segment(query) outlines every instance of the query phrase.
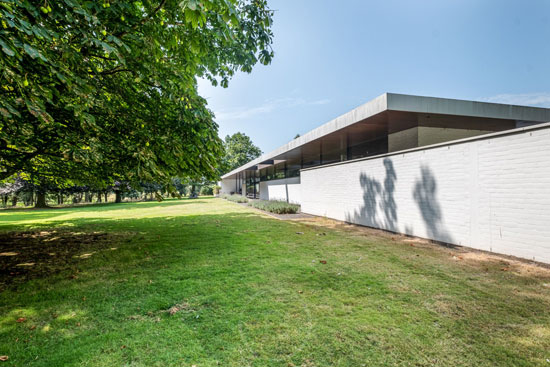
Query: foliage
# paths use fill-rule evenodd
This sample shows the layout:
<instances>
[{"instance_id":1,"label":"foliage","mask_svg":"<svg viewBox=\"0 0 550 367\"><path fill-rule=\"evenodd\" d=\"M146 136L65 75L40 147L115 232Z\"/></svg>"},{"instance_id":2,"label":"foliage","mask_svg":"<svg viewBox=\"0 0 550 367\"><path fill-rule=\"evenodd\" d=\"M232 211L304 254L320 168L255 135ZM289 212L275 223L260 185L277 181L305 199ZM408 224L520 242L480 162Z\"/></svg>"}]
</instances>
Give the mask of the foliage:
<instances>
[{"instance_id":1,"label":"foliage","mask_svg":"<svg viewBox=\"0 0 550 367\"><path fill-rule=\"evenodd\" d=\"M121 202L123 198L128 198L133 200L140 199L152 200L154 198L161 200L167 197L182 197L187 191L188 179L173 178L170 183L162 183L140 182L136 184L132 184L124 181L116 181L111 185L94 186L86 185L50 185L46 186L36 184L29 180L25 174L22 174L9 179L0 184L0 200L2 207L6 207L9 200L11 206L15 206L21 203L25 206L34 205L40 192L49 194L44 196L47 205L76 204L83 202L92 203L96 197L98 202L107 202L107 198L109 194L114 192L116 197L115 202Z\"/></svg>"},{"instance_id":2,"label":"foliage","mask_svg":"<svg viewBox=\"0 0 550 367\"><path fill-rule=\"evenodd\" d=\"M234 169L239 167L260 156L262 152L259 147L253 144L252 139L243 133L238 132L230 136L227 135L224 142L224 148L225 154L220 168L221 170L221 175L231 171Z\"/></svg>"},{"instance_id":3,"label":"foliage","mask_svg":"<svg viewBox=\"0 0 550 367\"><path fill-rule=\"evenodd\" d=\"M0 256L1 264L12 264L13 273L2 268L1 284L11 277L24 280L0 290L0 354L10 356L6 366L224 366L434 366L489 367L548 366L550 314L549 270L495 255L458 259L461 249L451 249L392 234L363 229L310 218L306 222L273 220L242 206L215 199L199 199L59 209L0 211L0 235L36 236L38 244L19 242L21 251L2 239L2 251L17 252L18 256ZM42 273L25 281L27 272ZM40 271L46 267L56 267L56 272ZM69 249L69 255L59 256L61 250Z\"/></svg>"},{"instance_id":4,"label":"foliage","mask_svg":"<svg viewBox=\"0 0 550 367\"><path fill-rule=\"evenodd\" d=\"M14 177L10 180L6 180L4 183L0 185L0 195L6 196L11 195L17 194L19 192L23 190L29 185L28 181L25 180L19 176Z\"/></svg>"},{"instance_id":5,"label":"foliage","mask_svg":"<svg viewBox=\"0 0 550 367\"><path fill-rule=\"evenodd\" d=\"M180 196L185 196L187 192L187 180L185 180L181 178L172 178L172 185L176 191Z\"/></svg>"},{"instance_id":6,"label":"foliage","mask_svg":"<svg viewBox=\"0 0 550 367\"><path fill-rule=\"evenodd\" d=\"M53 1L1 0L0 9L0 180L25 171L32 181L44 185L57 185L68 180L98 186L107 185L116 180L168 182L172 176L214 177L222 148L212 114L206 107L206 101L198 95L196 78L201 77L225 86L236 71L250 72L257 62L269 63L273 55L270 47L272 14L265 0L119 0L115 1L65 0Z\"/></svg>"},{"instance_id":7,"label":"foliage","mask_svg":"<svg viewBox=\"0 0 550 367\"><path fill-rule=\"evenodd\" d=\"M200 190L200 195L213 195L214 191L214 187L212 184L209 184L202 186Z\"/></svg>"},{"instance_id":8,"label":"foliage","mask_svg":"<svg viewBox=\"0 0 550 367\"><path fill-rule=\"evenodd\" d=\"M248 203L249 200L244 196L236 194L230 195L228 195L226 194L221 197L229 201L231 201L237 203Z\"/></svg>"},{"instance_id":9,"label":"foliage","mask_svg":"<svg viewBox=\"0 0 550 367\"><path fill-rule=\"evenodd\" d=\"M216 196L217 195L220 193L221 187L222 186L216 185L213 188L213 192Z\"/></svg>"},{"instance_id":10,"label":"foliage","mask_svg":"<svg viewBox=\"0 0 550 367\"><path fill-rule=\"evenodd\" d=\"M267 211L278 214L294 214L300 211L300 205L296 204L288 203L284 201L268 200L251 200L248 204L253 207L262 210Z\"/></svg>"}]
</instances>

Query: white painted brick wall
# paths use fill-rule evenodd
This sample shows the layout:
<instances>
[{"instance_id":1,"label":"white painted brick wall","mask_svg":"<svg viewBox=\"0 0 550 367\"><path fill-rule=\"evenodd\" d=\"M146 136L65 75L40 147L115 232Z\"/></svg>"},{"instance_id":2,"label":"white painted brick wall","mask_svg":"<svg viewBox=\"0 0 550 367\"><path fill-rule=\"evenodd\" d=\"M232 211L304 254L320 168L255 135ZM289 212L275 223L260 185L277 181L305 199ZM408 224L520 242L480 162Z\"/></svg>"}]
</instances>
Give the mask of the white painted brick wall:
<instances>
[{"instance_id":1,"label":"white painted brick wall","mask_svg":"<svg viewBox=\"0 0 550 367\"><path fill-rule=\"evenodd\" d=\"M223 179L219 182L220 188L221 186L220 193L225 194L229 194L236 191L236 179Z\"/></svg>"},{"instance_id":2,"label":"white painted brick wall","mask_svg":"<svg viewBox=\"0 0 550 367\"><path fill-rule=\"evenodd\" d=\"M299 204L301 200L301 192L300 177L291 177L293 178L275 180L260 182L260 199L265 200L281 200Z\"/></svg>"},{"instance_id":3,"label":"white painted brick wall","mask_svg":"<svg viewBox=\"0 0 550 367\"><path fill-rule=\"evenodd\" d=\"M301 203L303 212L456 244L550 263L550 126L539 129L523 130L508 134L500 134L437 147L306 170L301 172Z\"/></svg>"}]
</instances>

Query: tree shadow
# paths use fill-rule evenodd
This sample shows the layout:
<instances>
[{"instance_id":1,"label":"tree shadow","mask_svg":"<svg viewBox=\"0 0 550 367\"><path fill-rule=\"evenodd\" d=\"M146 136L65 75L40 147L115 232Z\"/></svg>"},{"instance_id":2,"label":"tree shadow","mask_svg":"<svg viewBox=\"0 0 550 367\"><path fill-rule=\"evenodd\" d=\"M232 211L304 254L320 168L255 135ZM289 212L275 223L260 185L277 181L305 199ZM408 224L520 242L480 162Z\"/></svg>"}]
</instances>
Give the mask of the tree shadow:
<instances>
[{"instance_id":1,"label":"tree shadow","mask_svg":"<svg viewBox=\"0 0 550 367\"><path fill-rule=\"evenodd\" d=\"M346 215L347 222L357 223L371 227L379 228L395 232L397 231L397 223L398 219L397 212L397 205L394 198L395 184L397 180L397 176L391 159L385 158L383 162L385 169L385 177L383 184L375 178L367 176L364 172L360 174L360 183L364 191L363 198L364 203L360 210L354 212L353 216Z\"/></svg>"},{"instance_id":2,"label":"tree shadow","mask_svg":"<svg viewBox=\"0 0 550 367\"><path fill-rule=\"evenodd\" d=\"M391 159L386 157L383 161L385 172L385 179L381 181L364 173L360 174L360 183L363 189L363 206L351 215L346 215L346 221L393 232L403 232L408 235L414 235L414 229L408 225L400 231L398 224L397 204L395 198L395 184L397 180L397 175ZM437 183L434 175L428 167L424 166L421 169L421 178L415 183L412 193L414 199L420 211L422 219L425 224L427 232L427 238L444 243L450 244L454 243L452 237L448 232L443 223L443 214L437 198Z\"/></svg>"},{"instance_id":3,"label":"tree shadow","mask_svg":"<svg viewBox=\"0 0 550 367\"><path fill-rule=\"evenodd\" d=\"M10 232L0 232L0 293L6 285L26 282L31 279L48 277L61 271L71 269L80 261L88 258L110 246L110 243L120 241L124 237L131 238L129 233L110 233L93 231L88 232L52 229L54 230L46 230Z\"/></svg>"},{"instance_id":4,"label":"tree shadow","mask_svg":"<svg viewBox=\"0 0 550 367\"><path fill-rule=\"evenodd\" d=\"M384 213L385 222L387 229L392 231L396 231L397 215L397 205L394 198L395 186L395 182L397 179L396 173L391 160L387 158L384 159L384 163L386 174L384 182L384 189L382 195L382 206Z\"/></svg>"},{"instance_id":5,"label":"tree shadow","mask_svg":"<svg viewBox=\"0 0 550 367\"><path fill-rule=\"evenodd\" d=\"M415 184L413 191L413 197L417 204L426 227L428 238L438 241L451 244L453 243L453 239L446 229L443 223L443 218L442 211L437 198L437 183L435 177L429 167L425 166L421 166L421 178Z\"/></svg>"}]
</instances>

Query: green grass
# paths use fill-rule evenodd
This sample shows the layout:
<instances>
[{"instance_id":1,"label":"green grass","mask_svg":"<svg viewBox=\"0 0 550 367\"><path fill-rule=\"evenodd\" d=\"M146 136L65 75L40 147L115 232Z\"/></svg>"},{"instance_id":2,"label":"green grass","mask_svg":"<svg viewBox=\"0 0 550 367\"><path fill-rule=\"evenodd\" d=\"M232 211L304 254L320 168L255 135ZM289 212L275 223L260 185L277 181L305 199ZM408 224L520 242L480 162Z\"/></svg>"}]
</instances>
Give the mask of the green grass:
<instances>
[{"instance_id":1,"label":"green grass","mask_svg":"<svg viewBox=\"0 0 550 367\"><path fill-rule=\"evenodd\" d=\"M300 209L300 205L284 202L286 201L266 200L254 200L249 202L249 205L255 208L274 213L279 214L293 214L297 213Z\"/></svg>"},{"instance_id":2,"label":"green grass","mask_svg":"<svg viewBox=\"0 0 550 367\"><path fill-rule=\"evenodd\" d=\"M397 366L550 366L550 277L548 271L490 259L452 259L456 250L406 242L401 237L377 234L344 226L329 227L272 219L249 208L220 199L202 198L191 200L170 200L160 203L123 203L59 209L0 211L0 233L8 238L7 231L33 231L35 244L21 247L19 256L38 256L31 267L54 269L52 274L39 271L1 276L14 278L0 291L0 355L10 356L1 366ZM97 242L85 240L92 232L99 236ZM1 243L0 252L11 251L6 243ZM56 255L32 255L45 251L52 252Z\"/></svg>"}]
</instances>

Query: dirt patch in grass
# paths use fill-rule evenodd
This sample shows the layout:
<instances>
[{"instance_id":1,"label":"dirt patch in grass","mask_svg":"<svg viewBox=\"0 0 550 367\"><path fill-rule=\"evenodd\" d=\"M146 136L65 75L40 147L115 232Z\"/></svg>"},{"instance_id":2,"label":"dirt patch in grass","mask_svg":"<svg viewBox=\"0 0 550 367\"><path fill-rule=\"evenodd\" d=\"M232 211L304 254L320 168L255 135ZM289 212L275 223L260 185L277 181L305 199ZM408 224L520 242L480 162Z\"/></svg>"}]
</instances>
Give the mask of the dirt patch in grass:
<instances>
[{"instance_id":1,"label":"dirt patch in grass","mask_svg":"<svg viewBox=\"0 0 550 367\"><path fill-rule=\"evenodd\" d=\"M517 275L531 277L546 278L550 278L550 265L510 256L487 252L466 247L454 245L447 245L421 238L408 236L373 228L356 225L321 217L316 217L312 216L307 218L303 218L296 220L302 223L316 227L327 228L344 231L348 233L363 236L374 236L391 240L397 243L404 244L413 247L430 249L434 251L446 253L450 261L463 263L480 268L485 271L492 270L498 270L504 272L511 272Z\"/></svg>"},{"instance_id":2,"label":"dirt patch in grass","mask_svg":"<svg viewBox=\"0 0 550 367\"><path fill-rule=\"evenodd\" d=\"M66 270L75 269L78 263L95 255L101 250L116 250L115 244L125 235L119 234L112 234L101 232L85 232L55 231L33 231L0 233L0 290L11 284L21 283L34 278L42 278Z\"/></svg>"}]
</instances>

